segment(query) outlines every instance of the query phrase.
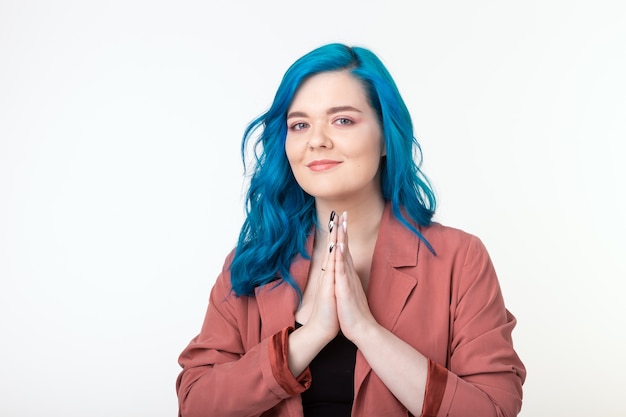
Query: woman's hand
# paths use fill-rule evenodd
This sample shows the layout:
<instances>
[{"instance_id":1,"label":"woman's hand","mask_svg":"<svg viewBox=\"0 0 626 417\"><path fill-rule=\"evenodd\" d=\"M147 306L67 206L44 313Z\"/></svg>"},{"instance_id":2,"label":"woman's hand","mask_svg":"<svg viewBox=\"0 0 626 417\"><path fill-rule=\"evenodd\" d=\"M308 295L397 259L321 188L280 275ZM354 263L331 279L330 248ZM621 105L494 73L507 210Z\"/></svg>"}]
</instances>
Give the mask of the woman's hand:
<instances>
[{"instance_id":1,"label":"woman's hand","mask_svg":"<svg viewBox=\"0 0 626 417\"><path fill-rule=\"evenodd\" d=\"M319 273L319 277L314 284L317 285L311 313L305 324L290 334L289 339L290 346L288 356L289 367L294 376L298 376L310 363L313 359L329 342L335 338L339 331L339 324L335 291L335 267L337 248L337 216L333 211L330 217L326 256Z\"/></svg>"},{"instance_id":2,"label":"woman's hand","mask_svg":"<svg viewBox=\"0 0 626 417\"><path fill-rule=\"evenodd\" d=\"M389 331L378 324L371 312L362 283L357 273L349 250L347 213L343 212L339 222L337 241L338 248L335 258L335 296L337 300L337 311L340 327L345 336L355 344L373 370L386 386L413 415L421 415L428 371L428 361L421 353Z\"/></svg>"},{"instance_id":3,"label":"woman's hand","mask_svg":"<svg viewBox=\"0 0 626 417\"><path fill-rule=\"evenodd\" d=\"M334 259L334 293L336 300L337 315L341 330L346 337L358 345L357 341L360 335L365 333L370 329L378 325L370 310L365 291L361 280L357 273L350 253L348 241L348 215L345 211L339 218L339 223L337 229L337 247Z\"/></svg>"},{"instance_id":4,"label":"woman's hand","mask_svg":"<svg viewBox=\"0 0 626 417\"><path fill-rule=\"evenodd\" d=\"M339 333L339 324L337 308L337 303L335 294L336 256L338 252L337 243L338 227L337 223L338 217L333 210L330 216L326 258L320 271L320 275L317 281L317 288L315 292L315 300L309 320L307 322L307 326L311 328L325 340L326 344Z\"/></svg>"},{"instance_id":5,"label":"woman's hand","mask_svg":"<svg viewBox=\"0 0 626 417\"><path fill-rule=\"evenodd\" d=\"M346 337L360 348L363 343L372 344L367 335L380 328L369 308L366 294L350 253L348 242L348 217L346 211L339 217L333 211L329 225L326 256L316 281L315 297L310 315L306 323L290 335L289 366L294 375L299 375L326 344L336 337L340 329Z\"/></svg>"}]
</instances>

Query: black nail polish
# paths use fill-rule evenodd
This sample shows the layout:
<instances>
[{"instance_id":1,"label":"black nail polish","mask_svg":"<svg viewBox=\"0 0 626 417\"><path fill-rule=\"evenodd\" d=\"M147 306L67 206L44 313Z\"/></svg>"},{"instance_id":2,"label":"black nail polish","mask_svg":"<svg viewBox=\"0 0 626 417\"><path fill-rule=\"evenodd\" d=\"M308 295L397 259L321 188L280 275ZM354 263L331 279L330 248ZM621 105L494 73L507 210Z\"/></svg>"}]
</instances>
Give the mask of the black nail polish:
<instances>
[{"instance_id":1,"label":"black nail polish","mask_svg":"<svg viewBox=\"0 0 626 417\"><path fill-rule=\"evenodd\" d=\"M332 232L332 231L334 227L334 221L336 214L334 210L330 212L330 220L328 225L329 233Z\"/></svg>"},{"instance_id":2,"label":"black nail polish","mask_svg":"<svg viewBox=\"0 0 626 417\"><path fill-rule=\"evenodd\" d=\"M329 248L329 253L333 253L332 252L334 248L334 243L331 242Z\"/></svg>"}]
</instances>

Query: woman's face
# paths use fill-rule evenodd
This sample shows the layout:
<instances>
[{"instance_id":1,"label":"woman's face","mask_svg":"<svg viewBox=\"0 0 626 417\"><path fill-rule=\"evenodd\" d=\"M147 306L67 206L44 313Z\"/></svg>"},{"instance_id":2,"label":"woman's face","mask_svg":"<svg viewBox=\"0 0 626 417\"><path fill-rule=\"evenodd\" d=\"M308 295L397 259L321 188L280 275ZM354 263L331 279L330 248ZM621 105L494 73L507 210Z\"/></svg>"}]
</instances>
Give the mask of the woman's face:
<instances>
[{"instance_id":1,"label":"woman's face","mask_svg":"<svg viewBox=\"0 0 626 417\"><path fill-rule=\"evenodd\" d=\"M346 71L320 73L312 77L302 84L295 96L287 114L288 131L285 146L286 155L296 180L304 191L317 198L332 200L359 199L373 193L382 194L379 176L380 159L385 153L380 124L374 109L370 106L363 86L356 78Z\"/></svg>"}]
</instances>

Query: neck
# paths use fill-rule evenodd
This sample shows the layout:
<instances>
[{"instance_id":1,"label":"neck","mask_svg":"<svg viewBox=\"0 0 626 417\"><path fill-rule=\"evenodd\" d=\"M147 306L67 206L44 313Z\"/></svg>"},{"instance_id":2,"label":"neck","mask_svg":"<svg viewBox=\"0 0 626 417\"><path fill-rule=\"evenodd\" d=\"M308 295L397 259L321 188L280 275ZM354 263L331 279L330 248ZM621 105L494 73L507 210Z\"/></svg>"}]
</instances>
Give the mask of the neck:
<instances>
[{"instance_id":1,"label":"neck","mask_svg":"<svg viewBox=\"0 0 626 417\"><path fill-rule=\"evenodd\" d=\"M349 231L349 237L351 244L360 244L377 238L378 231L385 206L385 202L381 195L372 195L358 201L327 201L319 199L316 200L316 209L319 226L316 230L316 242L326 242L328 231L328 223L331 211L335 211L337 216L340 216L344 211L348 213ZM338 218L334 222L338 224Z\"/></svg>"}]
</instances>

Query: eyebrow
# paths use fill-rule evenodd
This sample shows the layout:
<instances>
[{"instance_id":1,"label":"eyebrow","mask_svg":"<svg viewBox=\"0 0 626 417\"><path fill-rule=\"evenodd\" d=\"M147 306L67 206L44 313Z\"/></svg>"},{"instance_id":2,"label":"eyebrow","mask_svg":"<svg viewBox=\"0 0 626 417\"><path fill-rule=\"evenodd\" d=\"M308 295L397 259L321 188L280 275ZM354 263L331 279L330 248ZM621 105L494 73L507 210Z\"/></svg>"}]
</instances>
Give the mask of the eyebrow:
<instances>
[{"instance_id":1,"label":"eyebrow","mask_svg":"<svg viewBox=\"0 0 626 417\"><path fill-rule=\"evenodd\" d=\"M338 106L329 108L326 113L328 115L334 114L339 112L348 111L362 113L362 111L352 106L346 105L344 106ZM305 112L296 111L288 113L287 118L288 119L296 117L306 117L308 116Z\"/></svg>"}]
</instances>

